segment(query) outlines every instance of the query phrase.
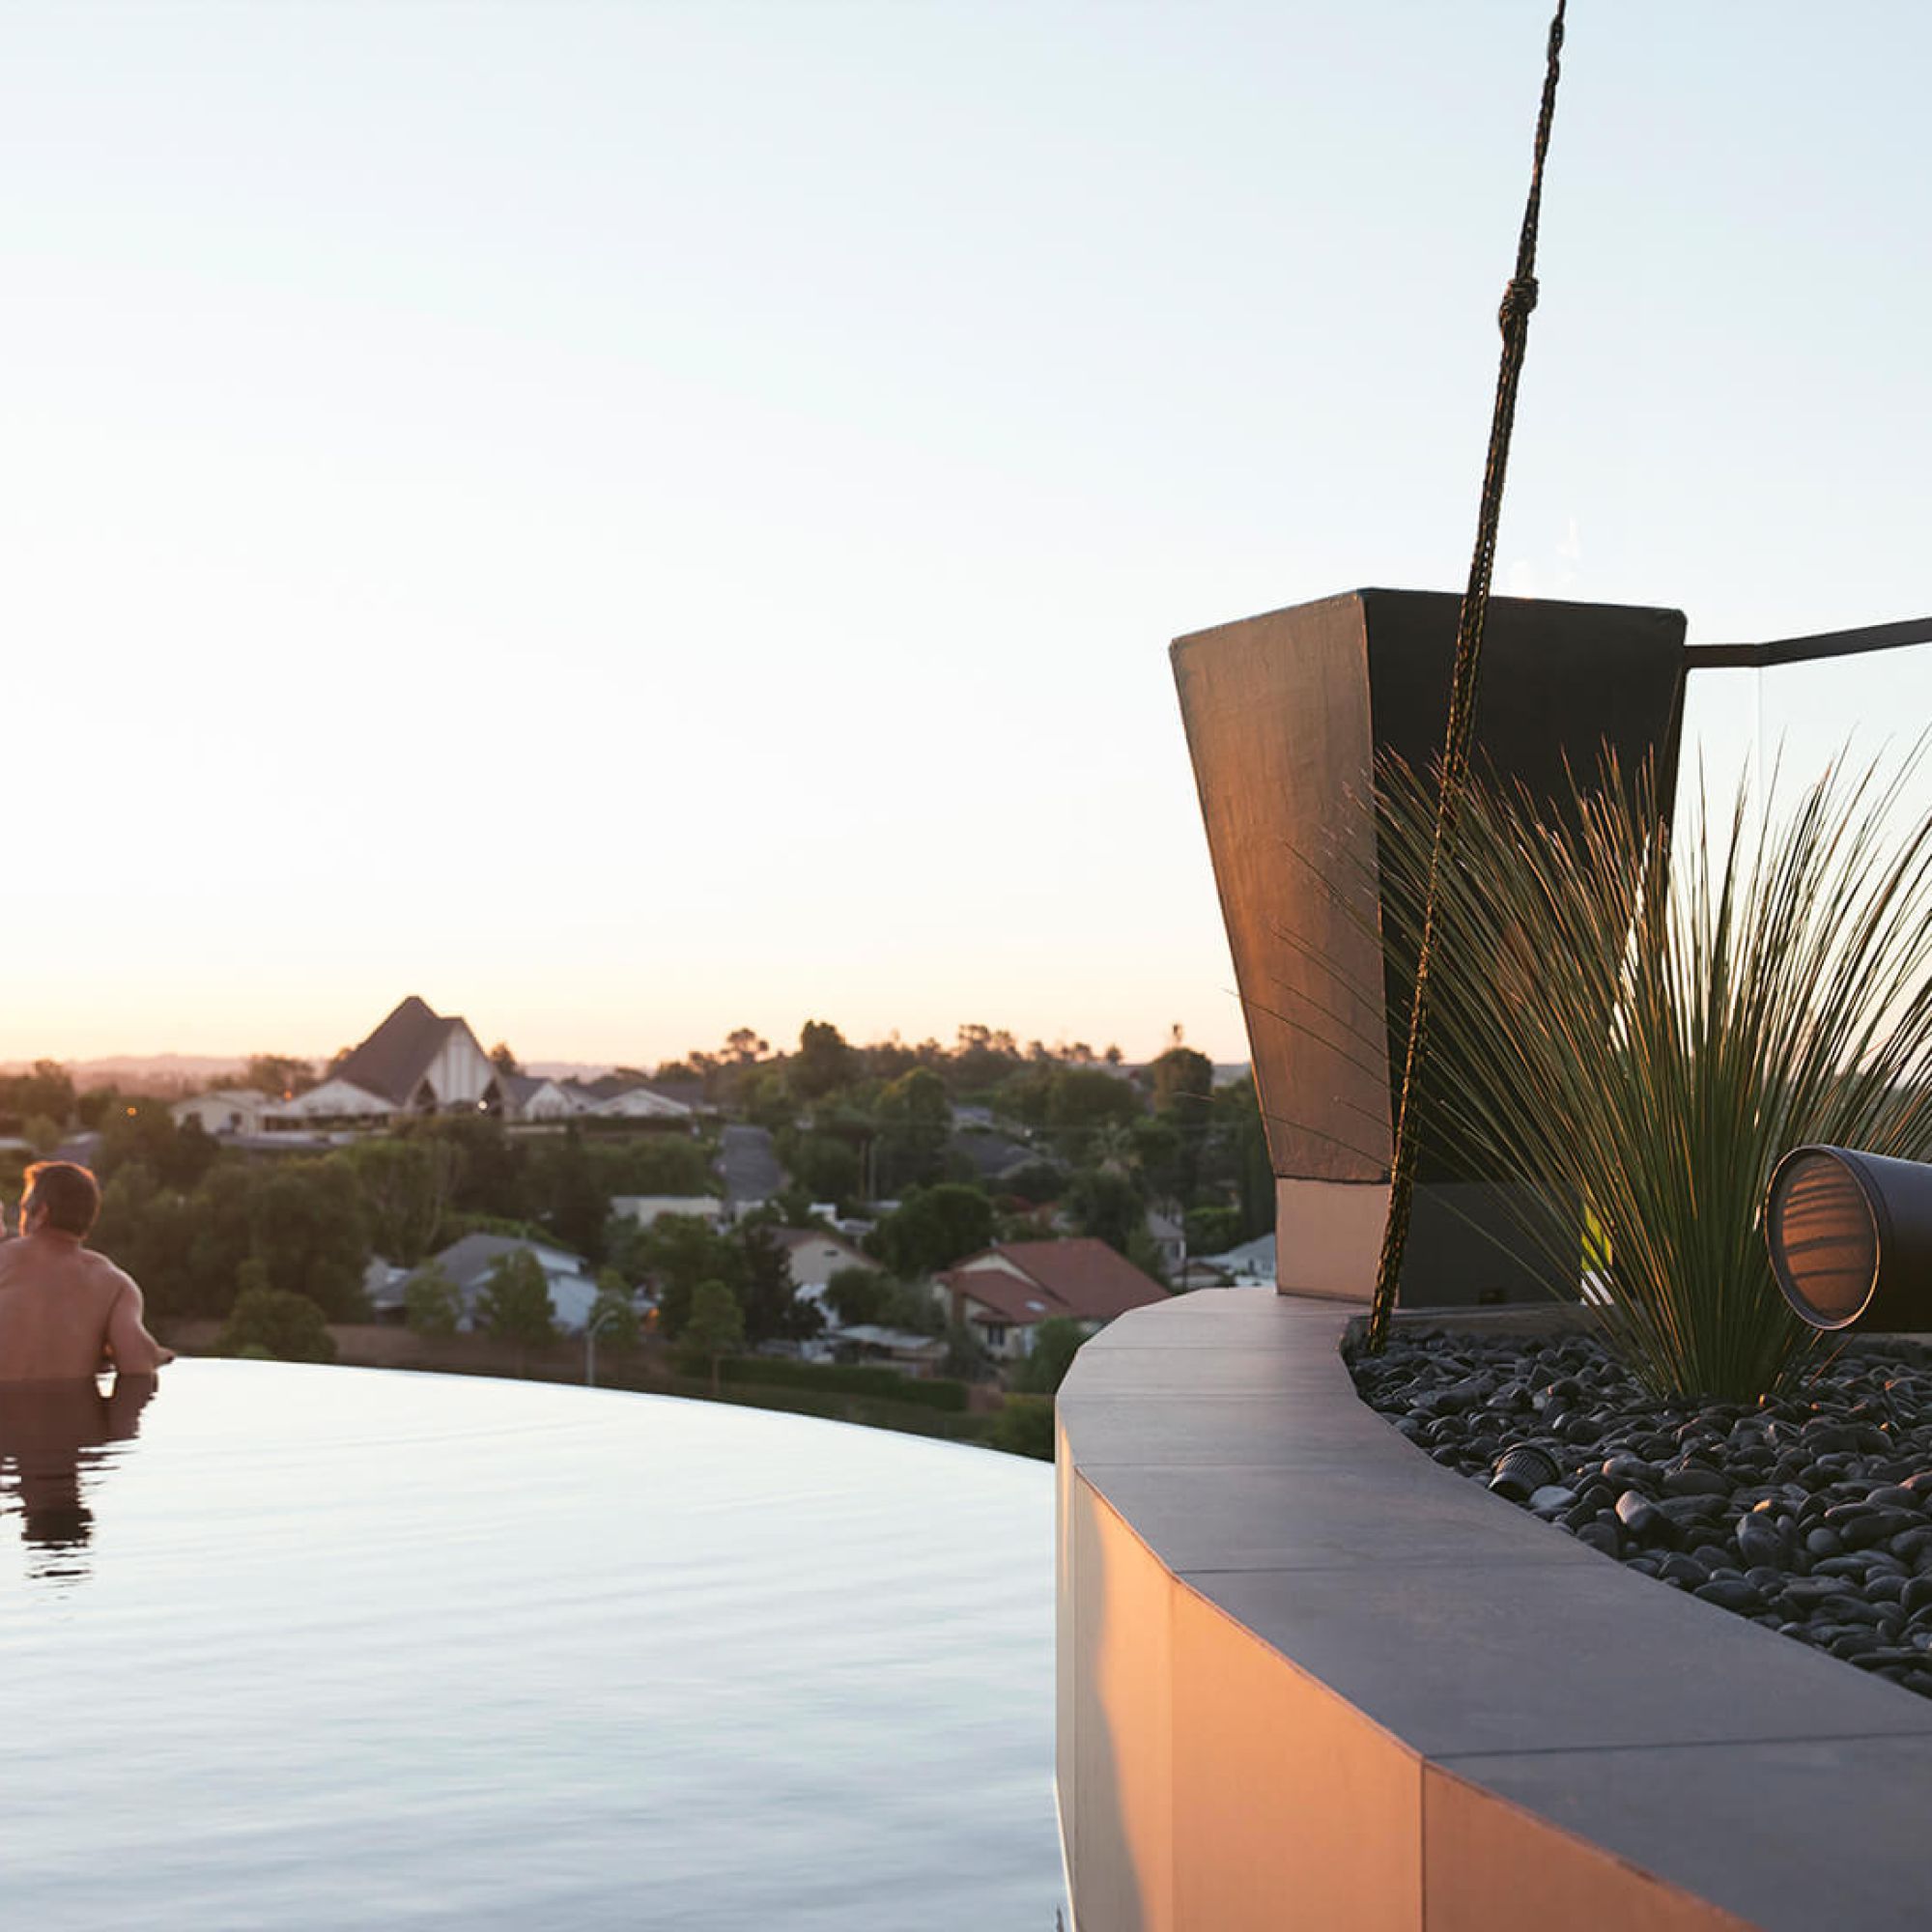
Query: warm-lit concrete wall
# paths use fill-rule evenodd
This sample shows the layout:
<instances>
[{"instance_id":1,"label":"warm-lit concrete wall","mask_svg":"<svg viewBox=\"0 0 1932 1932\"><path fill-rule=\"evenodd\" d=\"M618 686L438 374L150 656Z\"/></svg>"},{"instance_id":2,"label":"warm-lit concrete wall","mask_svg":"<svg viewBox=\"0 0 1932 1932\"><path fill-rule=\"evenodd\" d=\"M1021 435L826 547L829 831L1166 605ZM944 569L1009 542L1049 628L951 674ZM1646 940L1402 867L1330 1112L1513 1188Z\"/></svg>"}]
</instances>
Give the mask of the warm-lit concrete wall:
<instances>
[{"instance_id":1,"label":"warm-lit concrete wall","mask_svg":"<svg viewBox=\"0 0 1932 1932\"><path fill-rule=\"evenodd\" d=\"M1435 1464L1358 1402L1336 1351L1348 1310L1254 1290L1194 1293L1122 1319L1084 1348L1059 1400L1059 1796L1078 1932L1713 1932L1922 1927L1922 1813L1932 1791L1932 1704L1617 1566Z\"/></svg>"},{"instance_id":2,"label":"warm-lit concrete wall","mask_svg":"<svg viewBox=\"0 0 1932 1932\"><path fill-rule=\"evenodd\" d=\"M1366 1303L1375 1278L1388 1208L1389 1188L1386 1181L1343 1181L1276 1176L1277 1284L1282 1292Z\"/></svg>"}]
</instances>

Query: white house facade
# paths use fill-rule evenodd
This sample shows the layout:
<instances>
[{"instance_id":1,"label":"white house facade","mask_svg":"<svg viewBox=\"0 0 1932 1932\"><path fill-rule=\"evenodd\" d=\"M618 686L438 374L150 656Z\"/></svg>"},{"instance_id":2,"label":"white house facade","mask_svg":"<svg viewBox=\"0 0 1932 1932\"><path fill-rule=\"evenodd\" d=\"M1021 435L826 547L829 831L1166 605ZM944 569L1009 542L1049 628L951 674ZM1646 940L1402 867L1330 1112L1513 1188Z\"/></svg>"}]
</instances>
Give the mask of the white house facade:
<instances>
[{"instance_id":1,"label":"white house facade","mask_svg":"<svg viewBox=\"0 0 1932 1932\"><path fill-rule=\"evenodd\" d=\"M673 1121L688 1122L694 1119L694 1111L690 1107L653 1092L647 1087L639 1084L595 1104L591 1111L598 1118Z\"/></svg>"},{"instance_id":2,"label":"white house facade","mask_svg":"<svg viewBox=\"0 0 1932 1932\"><path fill-rule=\"evenodd\" d=\"M253 1090L219 1089L176 1102L170 1108L171 1117L179 1127L193 1120L210 1136L249 1135L261 1132L264 1114L283 1103Z\"/></svg>"},{"instance_id":3,"label":"white house facade","mask_svg":"<svg viewBox=\"0 0 1932 1932\"><path fill-rule=\"evenodd\" d=\"M689 1216L704 1220L715 1227L723 1226L730 1217L729 1204L715 1196L649 1196L616 1195L611 1198L611 1216L629 1220L643 1228L649 1228L666 1215Z\"/></svg>"}]
</instances>

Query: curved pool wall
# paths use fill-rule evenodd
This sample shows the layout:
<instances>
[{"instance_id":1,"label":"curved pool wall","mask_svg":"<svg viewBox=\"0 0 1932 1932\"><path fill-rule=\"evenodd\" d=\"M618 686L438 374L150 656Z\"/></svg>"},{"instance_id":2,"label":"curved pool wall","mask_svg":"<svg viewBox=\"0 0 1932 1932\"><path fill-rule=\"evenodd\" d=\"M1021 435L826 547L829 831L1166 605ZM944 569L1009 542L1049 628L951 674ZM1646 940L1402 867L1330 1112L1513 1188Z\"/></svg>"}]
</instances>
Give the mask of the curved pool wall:
<instances>
[{"instance_id":1,"label":"curved pool wall","mask_svg":"<svg viewBox=\"0 0 1932 1932\"><path fill-rule=\"evenodd\" d=\"M0 1807L0 1921L45 1932L136 1924L168 1932L340 1932L346 1927L750 1928L1051 1927L1062 1891L1051 1778L1051 1484L1044 1466L970 1448L743 1407L508 1381L239 1362L184 1361L143 1411L80 1419L64 1453L44 1417L0 1435L0 1667L6 1681L6 1800Z\"/></svg>"},{"instance_id":2,"label":"curved pool wall","mask_svg":"<svg viewBox=\"0 0 1932 1932\"><path fill-rule=\"evenodd\" d=\"M1552 1928L1918 1931L1931 1918L1922 1851L1932 1792L1932 1703L1609 1561L1429 1460L1358 1400L1339 1353L1349 1311L1264 1290L1199 1292L1121 1319L1083 1348L1058 1400L1058 1789L1078 1932L1548 1932Z\"/></svg>"}]
</instances>

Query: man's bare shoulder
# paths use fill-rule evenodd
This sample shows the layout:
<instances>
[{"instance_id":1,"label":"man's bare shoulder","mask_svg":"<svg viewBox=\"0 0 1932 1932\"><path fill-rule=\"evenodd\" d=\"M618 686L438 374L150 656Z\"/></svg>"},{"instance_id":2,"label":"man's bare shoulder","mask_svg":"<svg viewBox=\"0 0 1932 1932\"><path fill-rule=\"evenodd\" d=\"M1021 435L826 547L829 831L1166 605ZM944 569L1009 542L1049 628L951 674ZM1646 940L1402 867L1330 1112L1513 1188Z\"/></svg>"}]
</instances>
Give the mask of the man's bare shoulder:
<instances>
[{"instance_id":1,"label":"man's bare shoulder","mask_svg":"<svg viewBox=\"0 0 1932 1932\"><path fill-rule=\"evenodd\" d=\"M141 1293L138 1286L129 1274L104 1255L90 1249L80 1249L77 1257L91 1278L111 1286L117 1294L123 1291L130 1292L138 1301Z\"/></svg>"}]
</instances>

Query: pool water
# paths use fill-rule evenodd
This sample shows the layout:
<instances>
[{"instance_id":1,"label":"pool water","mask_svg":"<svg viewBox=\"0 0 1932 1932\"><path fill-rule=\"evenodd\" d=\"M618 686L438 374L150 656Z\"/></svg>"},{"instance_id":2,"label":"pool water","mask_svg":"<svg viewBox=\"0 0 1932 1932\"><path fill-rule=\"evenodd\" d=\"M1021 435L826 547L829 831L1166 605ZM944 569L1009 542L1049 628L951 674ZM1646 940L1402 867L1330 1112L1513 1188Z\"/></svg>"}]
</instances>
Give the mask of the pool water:
<instances>
[{"instance_id":1,"label":"pool water","mask_svg":"<svg viewBox=\"0 0 1932 1932\"><path fill-rule=\"evenodd\" d=\"M1047 1466L952 1444L722 1405L508 1381L257 1363L186 1361L170 1368L148 1406L92 1404L64 1420L0 1398L0 1668L6 1687L5 1790L0 1799L0 1922L49 1932L87 1928L607 1927L753 1928L1046 1928L1060 1894L1052 1790L1052 1479Z\"/></svg>"}]
</instances>

